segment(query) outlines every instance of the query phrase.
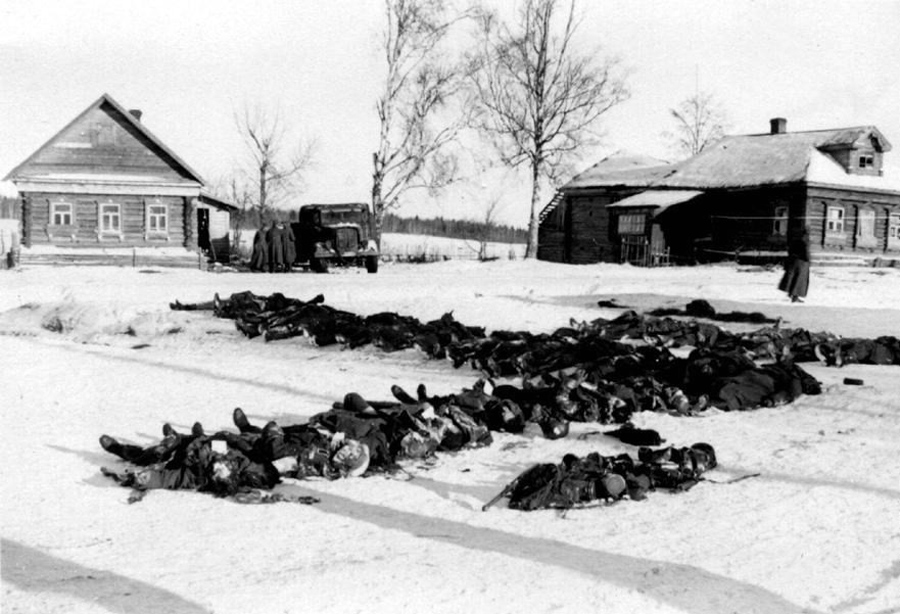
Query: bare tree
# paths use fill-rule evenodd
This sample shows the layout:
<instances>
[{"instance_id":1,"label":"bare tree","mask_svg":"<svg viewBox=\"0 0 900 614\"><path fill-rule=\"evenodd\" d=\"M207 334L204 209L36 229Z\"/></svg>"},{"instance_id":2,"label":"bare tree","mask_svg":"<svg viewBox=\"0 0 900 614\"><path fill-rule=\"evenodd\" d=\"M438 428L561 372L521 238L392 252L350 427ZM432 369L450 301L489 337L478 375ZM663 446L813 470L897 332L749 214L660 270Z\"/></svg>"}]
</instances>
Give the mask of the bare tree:
<instances>
[{"instance_id":1,"label":"bare tree","mask_svg":"<svg viewBox=\"0 0 900 614\"><path fill-rule=\"evenodd\" d=\"M674 132L664 132L664 137L668 139L676 151L686 157L698 154L709 145L723 137L727 127L727 115L711 93L698 92L680 102L677 108L669 110L676 123Z\"/></svg>"},{"instance_id":2,"label":"bare tree","mask_svg":"<svg viewBox=\"0 0 900 614\"><path fill-rule=\"evenodd\" d=\"M312 140L297 139L292 141L288 127L282 119L279 111L266 109L260 106L250 107L245 105L241 112L235 114L236 126L246 145L252 167L247 172L248 181L258 195L255 199L255 206L259 208L261 215L302 186L303 173L308 170L312 162L315 144Z\"/></svg>"},{"instance_id":3,"label":"bare tree","mask_svg":"<svg viewBox=\"0 0 900 614\"><path fill-rule=\"evenodd\" d=\"M532 191L526 259L537 256L538 220L541 180L557 180L568 158L595 139L590 129L599 117L629 96L617 60L594 53L579 53L574 47L574 37L578 24L573 0L563 9L559 0L525 0L518 8L514 24L500 23L496 16L488 13L482 18L483 50L481 69L473 74L482 112L476 125L492 136L504 162L510 166L528 165L531 171Z\"/></svg>"},{"instance_id":4,"label":"bare tree","mask_svg":"<svg viewBox=\"0 0 900 614\"><path fill-rule=\"evenodd\" d=\"M451 101L461 90L465 75L461 65L448 58L442 47L452 26L468 14L452 14L444 0L385 0L386 18L382 47L387 69L382 91L375 105L380 125L378 148L373 155L372 205L375 221L374 236L379 244L385 211L397 207L402 194L411 188L424 188L434 192L455 180L458 167L456 158L448 147L466 124L465 117L448 112Z\"/></svg>"}]
</instances>

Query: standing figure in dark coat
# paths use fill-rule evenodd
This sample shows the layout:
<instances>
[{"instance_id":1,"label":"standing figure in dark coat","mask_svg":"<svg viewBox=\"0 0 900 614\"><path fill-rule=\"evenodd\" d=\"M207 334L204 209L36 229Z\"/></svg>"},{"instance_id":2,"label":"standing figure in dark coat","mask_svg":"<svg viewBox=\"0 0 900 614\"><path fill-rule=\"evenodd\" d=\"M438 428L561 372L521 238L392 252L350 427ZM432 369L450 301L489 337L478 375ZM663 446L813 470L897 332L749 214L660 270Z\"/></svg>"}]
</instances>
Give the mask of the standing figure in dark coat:
<instances>
[{"instance_id":1,"label":"standing figure in dark coat","mask_svg":"<svg viewBox=\"0 0 900 614\"><path fill-rule=\"evenodd\" d=\"M264 224L256 231L254 238L252 255L250 262L250 266L251 270L264 272L268 270L268 253L267 230Z\"/></svg>"},{"instance_id":2,"label":"standing figure in dark coat","mask_svg":"<svg viewBox=\"0 0 900 614\"><path fill-rule=\"evenodd\" d=\"M296 239L290 224L286 224L285 227L284 241L285 261L285 272L290 272L293 264L296 259Z\"/></svg>"},{"instance_id":3,"label":"standing figure in dark coat","mask_svg":"<svg viewBox=\"0 0 900 614\"><path fill-rule=\"evenodd\" d=\"M802 302L802 297L806 296L809 284L810 258L809 230L805 227L801 234L788 243L788 256L785 262L785 269L784 274L779 284L779 289L787 293L793 302Z\"/></svg>"},{"instance_id":4,"label":"standing figure in dark coat","mask_svg":"<svg viewBox=\"0 0 900 614\"><path fill-rule=\"evenodd\" d=\"M283 222L275 222L268 231L267 236L269 259L269 272L283 271L285 263L285 228Z\"/></svg>"}]
</instances>

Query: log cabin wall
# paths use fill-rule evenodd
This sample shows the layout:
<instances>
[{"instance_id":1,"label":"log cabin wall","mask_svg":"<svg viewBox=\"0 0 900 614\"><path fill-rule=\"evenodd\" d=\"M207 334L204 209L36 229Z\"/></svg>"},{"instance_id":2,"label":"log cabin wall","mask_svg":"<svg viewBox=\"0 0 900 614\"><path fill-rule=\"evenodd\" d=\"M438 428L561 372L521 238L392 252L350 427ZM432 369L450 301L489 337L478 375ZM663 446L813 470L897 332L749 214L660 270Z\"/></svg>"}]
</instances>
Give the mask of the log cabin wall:
<instances>
[{"instance_id":1,"label":"log cabin wall","mask_svg":"<svg viewBox=\"0 0 900 614\"><path fill-rule=\"evenodd\" d=\"M805 190L803 184L732 190L709 191L703 200L709 212L710 245L713 250L727 253L756 251L761 252L782 251L786 249L791 212L797 212L804 202Z\"/></svg>"},{"instance_id":2,"label":"log cabin wall","mask_svg":"<svg viewBox=\"0 0 900 614\"><path fill-rule=\"evenodd\" d=\"M27 193L25 197L23 232L25 245L56 245L70 247L116 247L185 246L186 233L184 197L144 197L129 195L42 193ZM104 206L106 206L106 222L102 225Z\"/></svg>"},{"instance_id":3,"label":"log cabin wall","mask_svg":"<svg viewBox=\"0 0 900 614\"><path fill-rule=\"evenodd\" d=\"M839 253L870 254L874 255L884 253L896 256L900 249L900 238L896 224L900 219L900 196L893 194L856 191L816 186L809 186L806 204L807 221L813 245L823 252Z\"/></svg>"},{"instance_id":4,"label":"log cabin wall","mask_svg":"<svg viewBox=\"0 0 900 614\"><path fill-rule=\"evenodd\" d=\"M552 262L567 262L567 241L568 235L567 228L569 207L568 198L563 198L556 208L540 223L538 231L538 244L537 259Z\"/></svg>"},{"instance_id":5,"label":"log cabin wall","mask_svg":"<svg viewBox=\"0 0 900 614\"><path fill-rule=\"evenodd\" d=\"M567 196L570 220L568 227L568 262L575 264L584 264L602 262L618 262L618 242L612 231L610 211L605 206L644 190L637 188L613 188L608 190Z\"/></svg>"}]
</instances>

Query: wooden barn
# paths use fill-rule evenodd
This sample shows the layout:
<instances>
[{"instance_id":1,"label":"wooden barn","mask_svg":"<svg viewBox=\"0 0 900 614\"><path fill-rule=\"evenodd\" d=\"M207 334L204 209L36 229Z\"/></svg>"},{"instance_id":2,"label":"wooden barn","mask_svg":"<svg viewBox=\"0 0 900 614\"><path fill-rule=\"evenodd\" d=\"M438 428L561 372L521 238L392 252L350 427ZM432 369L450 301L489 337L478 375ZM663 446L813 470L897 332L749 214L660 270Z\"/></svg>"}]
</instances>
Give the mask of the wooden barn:
<instances>
[{"instance_id":1,"label":"wooden barn","mask_svg":"<svg viewBox=\"0 0 900 614\"><path fill-rule=\"evenodd\" d=\"M642 265L683 264L726 258L777 260L785 255L788 239L808 227L815 261L900 261L900 180L883 176L883 155L891 150L890 142L873 126L787 133L785 119L772 119L769 133L726 137L689 159L674 165L642 156L612 155L564 184L540 216L538 259L570 263L625 262Z\"/></svg>"},{"instance_id":2,"label":"wooden barn","mask_svg":"<svg viewBox=\"0 0 900 614\"><path fill-rule=\"evenodd\" d=\"M142 263L196 266L204 259L228 262L230 253L229 234L231 213L236 207L206 192L202 177L147 129L138 110L127 110L105 93L5 177L17 187L20 205L21 262L107 262L133 262L139 258Z\"/></svg>"}]
</instances>

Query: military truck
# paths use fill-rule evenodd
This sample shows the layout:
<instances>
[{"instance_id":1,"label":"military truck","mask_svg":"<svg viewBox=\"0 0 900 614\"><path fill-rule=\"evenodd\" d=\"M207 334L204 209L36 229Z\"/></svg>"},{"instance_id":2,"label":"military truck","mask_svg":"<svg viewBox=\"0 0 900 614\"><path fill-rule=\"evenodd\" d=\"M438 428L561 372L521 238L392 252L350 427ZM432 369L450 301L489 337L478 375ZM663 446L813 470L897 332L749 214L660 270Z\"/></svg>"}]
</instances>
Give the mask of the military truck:
<instances>
[{"instance_id":1,"label":"military truck","mask_svg":"<svg viewBox=\"0 0 900 614\"><path fill-rule=\"evenodd\" d=\"M300 207L298 222L292 224L296 247L296 255L295 265L305 266L316 272L325 273L332 266L365 266L369 273L377 273L380 254L374 239L371 214L368 205L364 203L340 203L336 204L310 204Z\"/></svg>"}]
</instances>

